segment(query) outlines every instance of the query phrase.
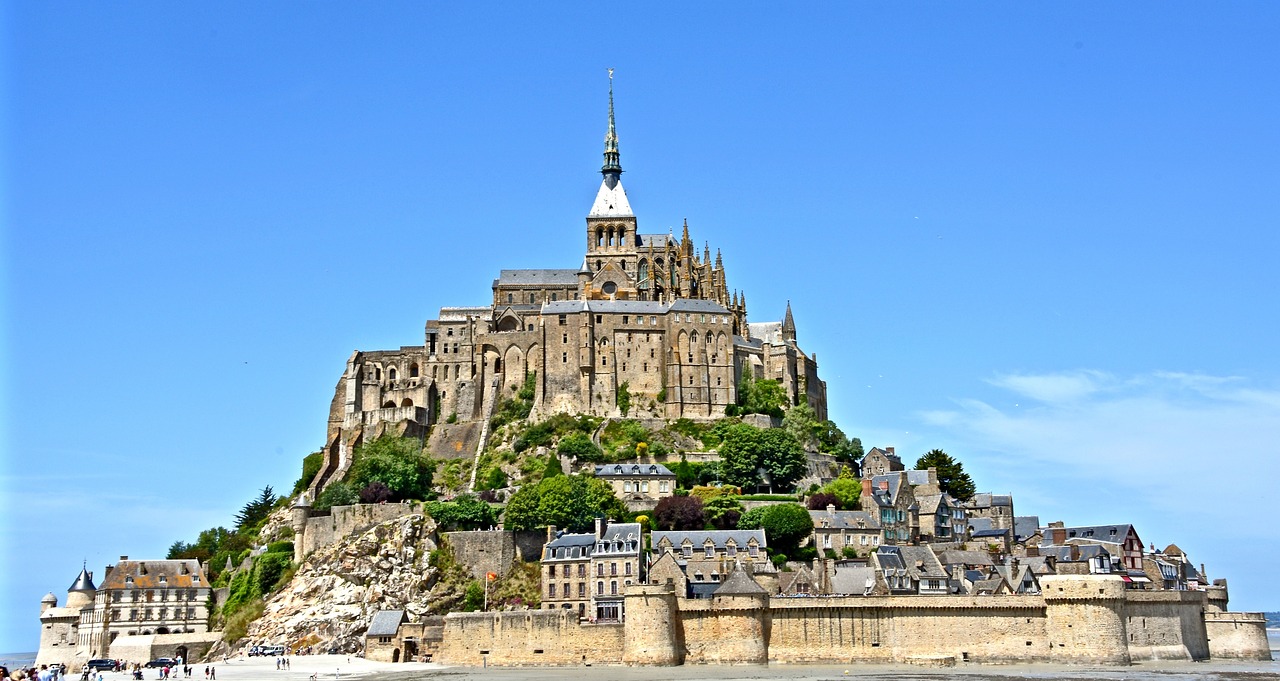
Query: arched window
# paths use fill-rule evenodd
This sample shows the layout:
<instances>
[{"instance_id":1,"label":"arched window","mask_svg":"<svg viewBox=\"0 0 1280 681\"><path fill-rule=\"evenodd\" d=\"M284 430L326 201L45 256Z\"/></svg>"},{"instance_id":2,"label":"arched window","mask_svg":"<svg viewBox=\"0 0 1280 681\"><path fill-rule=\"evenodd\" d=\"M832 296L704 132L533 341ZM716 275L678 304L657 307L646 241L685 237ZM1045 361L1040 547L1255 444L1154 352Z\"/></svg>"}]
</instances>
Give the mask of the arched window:
<instances>
[{"instance_id":1,"label":"arched window","mask_svg":"<svg viewBox=\"0 0 1280 681\"><path fill-rule=\"evenodd\" d=\"M395 367L390 367L388 370L388 376L389 380L394 381L397 379L397 371Z\"/></svg>"},{"instance_id":2,"label":"arched window","mask_svg":"<svg viewBox=\"0 0 1280 681\"><path fill-rule=\"evenodd\" d=\"M638 267L638 279L641 283L646 282L649 276L649 266L647 260L640 260Z\"/></svg>"},{"instance_id":3,"label":"arched window","mask_svg":"<svg viewBox=\"0 0 1280 681\"><path fill-rule=\"evenodd\" d=\"M604 246L604 232L602 228L597 228L596 233L596 245L598 248Z\"/></svg>"},{"instance_id":4,"label":"arched window","mask_svg":"<svg viewBox=\"0 0 1280 681\"><path fill-rule=\"evenodd\" d=\"M410 377L413 378L419 377L419 365L416 363L412 363L409 369L410 373Z\"/></svg>"},{"instance_id":5,"label":"arched window","mask_svg":"<svg viewBox=\"0 0 1280 681\"><path fill-rule=\"evenodd\" d=\"M389 400L382 405L383 408L395 408L396 405L394 401Z\"/></svg>"},{"instance_id":6,"label":"arched window","mask_svg":"<svg viewBox=\"0 0 1280 681\"><path fill-rule=\"evenodd\" d=\"M413 403L411 399L407 398L404 398L401 403L400 407L412 407Z\"/></svg>"},{"instance_id":7,"label":"arched window","mask_svg":"<svg viewBox=\"0 0 1280 681\"><path fill-rule=\"evenodd\" d=\"M514 295L512 293L508 293L507 296L507 302L509 303L513 303L514 299Z\"/></svg>"}]
</instances>

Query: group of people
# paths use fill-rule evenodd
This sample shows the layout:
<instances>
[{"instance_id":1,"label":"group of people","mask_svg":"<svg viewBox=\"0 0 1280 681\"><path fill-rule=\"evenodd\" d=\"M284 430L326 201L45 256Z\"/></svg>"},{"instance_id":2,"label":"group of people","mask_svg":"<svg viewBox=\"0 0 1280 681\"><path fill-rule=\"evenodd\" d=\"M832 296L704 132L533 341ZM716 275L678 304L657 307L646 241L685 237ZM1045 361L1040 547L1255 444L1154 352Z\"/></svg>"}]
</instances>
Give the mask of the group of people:
<instances>
[{"instance_id":1,"label":"group of people","mask_svg":"<svg viewBox=\"0 0 1280 681\"><path fill-rule=\"evenodd\" d=\"M63 665L59 664L50 665L44 664L38 668L32 667L28 669L18 669L11 674L7 667L0 666L0 681L60 681L65 678ZM95 681L103 681L100 673Z\"/></svg>"},{"instance_id":2,"label":"group of people","mask_svg":"<svg viewBox=\"0 0 1280 681\"><path fill-rule=\"evenodd\" d=\"M278 670L287 670L291 668L289 658L285 657L277 657L275 661L277 671Z\"/></svg>"}]
</instances>

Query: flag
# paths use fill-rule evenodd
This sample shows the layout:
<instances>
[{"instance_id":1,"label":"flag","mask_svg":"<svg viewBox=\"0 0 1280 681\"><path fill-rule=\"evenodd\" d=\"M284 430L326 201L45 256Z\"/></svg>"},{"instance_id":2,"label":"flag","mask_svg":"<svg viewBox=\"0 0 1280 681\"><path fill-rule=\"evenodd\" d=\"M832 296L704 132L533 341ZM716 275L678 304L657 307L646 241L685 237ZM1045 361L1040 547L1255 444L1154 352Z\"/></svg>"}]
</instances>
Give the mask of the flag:
<instances>
[{"instance_id":1,"label":"flag","mask_svg":"<svg viewBox=\"0 0 1280 681\"><path fill-rule=\"evenodd\" d=\"M498 577L497 573L492 572L488 572L486 575L488 581L495 581Z\"/></svg>"}]
</instances>

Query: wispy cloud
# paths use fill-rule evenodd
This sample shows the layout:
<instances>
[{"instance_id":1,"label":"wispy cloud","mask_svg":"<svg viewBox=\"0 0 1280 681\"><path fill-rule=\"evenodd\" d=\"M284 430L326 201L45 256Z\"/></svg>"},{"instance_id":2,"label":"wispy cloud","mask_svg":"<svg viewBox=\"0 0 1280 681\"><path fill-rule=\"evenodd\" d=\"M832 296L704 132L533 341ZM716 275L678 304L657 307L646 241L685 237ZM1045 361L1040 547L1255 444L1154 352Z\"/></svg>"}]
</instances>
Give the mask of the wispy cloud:
<instances>
[{"instance_id":1,"label":"wispy cloud","mask_svg":"<svg viewBox=\"0 0 1280 681\"><path fill-rule=\"evenodd\" d=\"M1262 517L1280 466L1275 455L1280 445L1280 389L1252 386L1244 378L1168 372L1122 377L1084 370L1050 374L1009 374L986 382L1032 401L1020 406L996 406L986 401L969 398L957 399L951 409L921 412L924 423L983 455L983 465L1034 490L1067 480L1124 494L1126 499L1170 513L1189 513L1188 503L1217 486L1226 487L1234 498L1230 504L1204 504L1193 512L1199 517L1217 517L1225 528L1240 529L1242 505Z\"/></svg>"}]
</instances>

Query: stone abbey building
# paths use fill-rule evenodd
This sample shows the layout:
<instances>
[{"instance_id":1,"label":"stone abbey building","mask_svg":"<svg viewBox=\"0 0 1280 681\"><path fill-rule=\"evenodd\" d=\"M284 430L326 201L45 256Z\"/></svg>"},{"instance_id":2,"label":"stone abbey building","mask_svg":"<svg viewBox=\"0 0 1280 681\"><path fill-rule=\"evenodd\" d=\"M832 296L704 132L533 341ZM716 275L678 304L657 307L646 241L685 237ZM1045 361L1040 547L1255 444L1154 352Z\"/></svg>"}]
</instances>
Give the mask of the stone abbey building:
<instances>
[{"instance_id":1,"label":"stone abbey building","mask_svg":"<svg viewBox=\"0 0 1280 681\"><path fill-rule=\"evenodd\" d=\"M313 494L345 471L356 445L388 431L418 436L437 421L484 424L498 401L523 385L529 373L535 377L533 417L559 412L622 416L617 399L624 386L632 407L628 414L661 418L720 418L735 400L743 376L777 380L795 404L805 400L826 419L826 385L818 378L816 357L800 350L789 304L782 321L748 323L746 295L730 288L720 252L713 254L707 245L698 253L685 222L681 235L642 232L622 184L611 80L602 183L585 219L585 253L571 269L503 269L493 282L491 303L479 307L442 307L438 318L426 321L424 344L392 350L357 351L350 355L331 404L326 443L326 464L311 485Z\"/></svg>"}]
</instances>

